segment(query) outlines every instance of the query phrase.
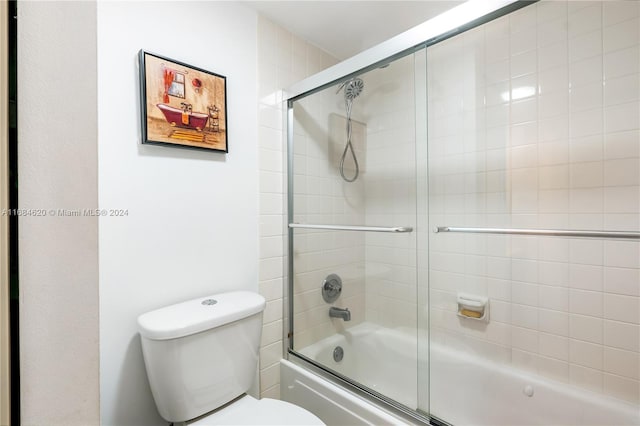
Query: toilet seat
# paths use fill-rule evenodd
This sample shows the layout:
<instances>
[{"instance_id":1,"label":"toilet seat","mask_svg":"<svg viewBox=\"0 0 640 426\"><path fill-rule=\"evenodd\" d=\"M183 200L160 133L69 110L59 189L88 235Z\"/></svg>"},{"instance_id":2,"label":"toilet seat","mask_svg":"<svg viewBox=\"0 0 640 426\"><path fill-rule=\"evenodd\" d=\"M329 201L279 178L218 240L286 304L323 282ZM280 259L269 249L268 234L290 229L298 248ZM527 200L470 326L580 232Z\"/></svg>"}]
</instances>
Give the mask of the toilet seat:
<instances>
[{"instance_id":1,"label":"toilet seat","mask_svg":"<svg viewBox=\"0 0 640 426\"><path fill-rule=\"evenodd\" d=\"M197 420L188 426L234 425L325 425L320 419L308 411L296 405L283 401L273 399L265 398L258 400L246 394L245 396L239 399L225 407Z\"/></svg>"}]
</instances>

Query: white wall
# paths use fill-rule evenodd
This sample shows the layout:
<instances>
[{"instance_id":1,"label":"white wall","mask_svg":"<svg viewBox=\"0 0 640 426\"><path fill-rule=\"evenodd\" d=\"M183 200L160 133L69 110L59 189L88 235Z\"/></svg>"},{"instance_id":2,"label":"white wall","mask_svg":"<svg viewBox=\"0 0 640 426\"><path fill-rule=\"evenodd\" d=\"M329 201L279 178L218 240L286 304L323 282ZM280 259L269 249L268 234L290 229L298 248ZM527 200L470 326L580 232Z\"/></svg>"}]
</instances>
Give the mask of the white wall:
<instances>
[{"instance_id":1,"label":"white wall","mask_svg":"<svg viewBox=\"0 0 640 426\"><path fill-rule=\"evenodd\" d=\"M101 420L104 425L158 424L162 421L157 413L147 382L136 324L136 317L146 311L194 297L225 291L243 289L258 291L258 156L257 133L257 14L234 2L101 2L98 6L99 207L128 209L129 217L100 218L100 266ZM140 144L137 53L140 48L227 76L229 155Z\"/></svg>"},{"instance_id":2,"label":"white wall","mask_svg":"<svg viewBox=\"0 0 640 426\"><path fill-rule=\"evenodd\" d=\"M85 425L99 423L98 281L98 220L94 217L56 217L49 214L45 217L22 217L19 223L20 297L20 366L22 423L26 425ZM18 42L19 142L18 165L20 173L19 202L22 209L91 209L97 207L97 123L96 5L92 2L20 2L18 9Z\"/></svg>"}]
</instances>

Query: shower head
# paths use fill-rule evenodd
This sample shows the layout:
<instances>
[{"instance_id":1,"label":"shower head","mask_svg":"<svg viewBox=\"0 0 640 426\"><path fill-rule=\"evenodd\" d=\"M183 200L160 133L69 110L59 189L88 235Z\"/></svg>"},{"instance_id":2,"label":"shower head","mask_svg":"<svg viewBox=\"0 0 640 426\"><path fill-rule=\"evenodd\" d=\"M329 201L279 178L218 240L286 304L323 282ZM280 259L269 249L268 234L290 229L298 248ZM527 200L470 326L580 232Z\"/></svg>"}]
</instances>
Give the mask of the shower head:
<instances>
[{"instance_id":1,"label":"shower head","mask_svg":"<svg viewBox=\"0 0 640 426\"><path fill-rule=\"evenodd\" d=\"M348 80L341 84L336 93L340 92L344 87L344 93L345 101L352 101L361 94L364 88L364 83L362 79L355 77L349 80Z\"/></svg>"}]
</instances>

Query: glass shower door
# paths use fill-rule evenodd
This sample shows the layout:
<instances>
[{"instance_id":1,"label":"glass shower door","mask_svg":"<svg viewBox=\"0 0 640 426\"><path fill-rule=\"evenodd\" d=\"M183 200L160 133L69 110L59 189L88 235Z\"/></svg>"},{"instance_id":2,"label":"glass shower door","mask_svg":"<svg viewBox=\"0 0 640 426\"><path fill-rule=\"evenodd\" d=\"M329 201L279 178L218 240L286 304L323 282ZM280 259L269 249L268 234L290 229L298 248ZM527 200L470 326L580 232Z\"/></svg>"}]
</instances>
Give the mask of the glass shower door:
<instances>
[{"instance_id":1,"label":"glass shower door","mask_svg":"<svg viewBox=\"0 0 640 426\"><path fill-rule=\"evenodd\" d=\"M637 2L538 2L427 48L428 80L429 243L430 329L430 408L432 415L454 424L512 425L517 424L640 424L640 293L638 286L640 274L638 146L640 128L637 55L640 44Z\"/></svg>"},{"instance_id":2,"label":"glass shower door","mask_svg":"<svg viewBox=\"0 0 640 426\"><path fill-rule=\"evenodd\" d=\"M425 83L416 79L417 54L411 53L382 67L373 69L295 100L290 105L290 115L293 119L293 134L290 176L292 197L290 255L293 263L291 305L293 328L292 353L336 374L355 385L394 404L414 410L418 409L418 316L418 248L416 139L427 135L416 133L417 104L416 85ZM419 111L425 115L426 98ZM424 81L424 69L419 76Z\"/></svg>"}]
</instances>

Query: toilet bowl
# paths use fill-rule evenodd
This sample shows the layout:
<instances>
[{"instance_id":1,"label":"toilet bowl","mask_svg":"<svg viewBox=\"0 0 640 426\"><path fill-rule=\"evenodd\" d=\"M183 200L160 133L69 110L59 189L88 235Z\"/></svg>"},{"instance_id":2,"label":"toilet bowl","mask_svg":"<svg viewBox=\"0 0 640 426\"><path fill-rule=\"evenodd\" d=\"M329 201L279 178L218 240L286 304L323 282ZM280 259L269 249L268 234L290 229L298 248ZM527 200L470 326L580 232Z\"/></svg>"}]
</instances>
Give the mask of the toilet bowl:
<instances>
[{"instance_id":1,"label":"toilet bowl","mask_svg":"<svg viewBox=\"0 0 640 426\"><path fill-rule=\"evenodd\" d=\"M325 425L320 419L308 411L291 403L273 399L265 398L258 400L248 395L245 395L226 406L219 409L212 413L187 424L191 426L228 425L297 425L301 426L306 425Z\"/></svg>"},{"instance_id":2,"label":"toilet bowl","mask_svg":"<svg viewBox=\"0 0 640 426\"><path fill-rule=\"evenodd\" d=\"M262 327L262 313L266 304L265 299L256 293L242 291L212 295L161 308L138 316L138 328L140 333L145 366L152 394L160 415L169 422L193 425L324 425L320 419L306 410L287 402L266 398L258 400L246 394L254 380L259 358L259 349Z\"/></svg>"}]
</instances>

